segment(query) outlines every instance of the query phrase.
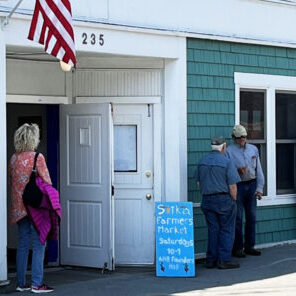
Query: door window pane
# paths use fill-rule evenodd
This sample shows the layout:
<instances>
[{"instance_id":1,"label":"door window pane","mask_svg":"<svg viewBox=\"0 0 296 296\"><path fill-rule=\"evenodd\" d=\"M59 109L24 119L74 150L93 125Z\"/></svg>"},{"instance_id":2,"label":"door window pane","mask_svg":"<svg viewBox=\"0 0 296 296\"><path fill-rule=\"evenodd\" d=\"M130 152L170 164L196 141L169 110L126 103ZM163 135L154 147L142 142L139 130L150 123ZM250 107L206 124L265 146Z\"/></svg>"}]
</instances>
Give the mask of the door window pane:
<instances>
[{"instance_id":1,"label":"door window pane","mask_svg":"<svg viewBox=\"0 0 296 296\"><path fill-rule=\"evenodd\" d=\"M287 194L296 192L295 171L295 164L296 131L296 115L296 94L292 93L276 93L276 166L276 182L277 194Z\"/></svg>"},{"instance_id":2,"label":"door window pane","mask_svg":"<svg viewBox=\"0 0 296 296\"><path fill-rule=\"evenodd\" d=\"M266 182L267 170L267 161L265 131L265 91L249 90L240 90L240 124L247 128L248 136L248 142L256 146L259 152L261 164L265 178L265 184L263 194L266 195L267 186Z\"/></svg>"},{"instance_id":3,"label":"door window pane","mask_svg":"<svg viewBox=\"0 0 296 296\"><path fill-rule=\"evenodd\" d=\"M114 168L115 172L136 172L137 170L137 125L115 125L114 128Z\"/></svg>"}]
</instances>

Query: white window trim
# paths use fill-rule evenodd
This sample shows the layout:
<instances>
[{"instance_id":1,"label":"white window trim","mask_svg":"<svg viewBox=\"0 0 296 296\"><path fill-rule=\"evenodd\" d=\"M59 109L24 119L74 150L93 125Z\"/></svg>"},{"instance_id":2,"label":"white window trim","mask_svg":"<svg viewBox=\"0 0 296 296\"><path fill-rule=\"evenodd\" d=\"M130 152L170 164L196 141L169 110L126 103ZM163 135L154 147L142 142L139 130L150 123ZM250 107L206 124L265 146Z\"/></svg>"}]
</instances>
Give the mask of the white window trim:
<instances>
[{"instance_id":1,"label":"white window trim","mask_svg":"<svg viewBox=\"0 0 296 296\"><path fill-rule=\"evenodd\" d=\"M235 124L239 124L240 120L240 89L261 89L266 91L266 143L268 143L267 152L267 176L264 177L267 181L267 195L261 201L257 201L259 206L266 206L275 205L292 204L296 203L296 194L280 195L276 195L276 133L275 110L275 91L278 90L292 91L296 92L296 77L274 75L256 74L242 73L234 72L235 94Z\"/></svg>"},{"instance_id":2,"label":"white window trim","mask_svg":"<svg viewBox=\"0 0 296 296\"><path fill-rule=\"evenodd\" d=\"M260 1L269 2L276 3L286 5L294 6L296 5L296 1L294 0L262 0Z\"/></svg>"}]
</instances>

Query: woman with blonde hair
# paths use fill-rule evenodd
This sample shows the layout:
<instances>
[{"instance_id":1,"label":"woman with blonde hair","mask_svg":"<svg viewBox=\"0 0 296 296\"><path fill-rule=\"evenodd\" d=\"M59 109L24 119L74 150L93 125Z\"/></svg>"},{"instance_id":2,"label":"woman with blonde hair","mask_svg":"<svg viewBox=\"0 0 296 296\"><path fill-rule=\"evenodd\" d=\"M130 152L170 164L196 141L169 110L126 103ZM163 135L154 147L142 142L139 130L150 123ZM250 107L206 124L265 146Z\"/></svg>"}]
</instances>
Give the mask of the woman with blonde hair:
<instances>
[{"instance_id":1,"label":"woman with blonde hair","mask_svg":"<svg viewBox=\"0 0 296 296\"><path fill-rule=\"evenodd\" d=\"M16 258L17 266L17 286L16 290L20 292L30 290L35 293L41 293L52 292L53 289L43 284L43 266L45 246L40 241L39 235L33 225L28 215L27 209L23 202L22 197L26 185L29 181L34 164L36 150L39 144L40 132L37 124L28 124L26 123L17 129L14 135L14 142L15 152L12 156L9 165L9 171L11 178L11 182L12 194L10 218L11 223L17 223L18 227L18 237L19 241ZM37 173L42 179L44 183L52 185L45 159L43 155L39 152L36 162L36 169ZM31 236L33 243L32 270L32 286L26 285L26 274Z\"/></svg>"}]
</instances>

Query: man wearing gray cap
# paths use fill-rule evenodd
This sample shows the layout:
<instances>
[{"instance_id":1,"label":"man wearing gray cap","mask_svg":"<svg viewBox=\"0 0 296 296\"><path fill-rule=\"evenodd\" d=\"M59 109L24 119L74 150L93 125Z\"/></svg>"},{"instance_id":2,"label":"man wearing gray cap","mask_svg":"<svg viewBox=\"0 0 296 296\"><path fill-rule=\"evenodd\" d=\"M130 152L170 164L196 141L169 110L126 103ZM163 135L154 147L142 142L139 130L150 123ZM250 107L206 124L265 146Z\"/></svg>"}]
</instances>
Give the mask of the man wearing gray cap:
<instances>
[{"instance_id":1,"label":"man wearing gray cap","mask_svg":"<svg viewBox=\"0 0 296 296\"><path fill-rule=\"evenodd\" d=\"M232 252L233 256L241 258L246 256L245 254L256 256L261 255L261 252L255 249L255 236L256 212L257 200L262 198L264 183L264 177L259 157L259 153L256 146L247 143L247 130L241 125L234 125L232 135L235 144L230 145L227 150L227 157L232 160L240 176L240 181L237 185L238 194L237 199L237 212L235 232L235 239ZM245 212L245 217L246 219L244 237L243 236L243 212Z\"/></svg>"},{"instance_id":2,"label":"man wearing gray cap","mask_svg":"<svg viewBox=\"0 0 296 296\"><path fill-rule=\"evenodd\" d=\"M225 269L238 268L239 264L231 261L231 254L234 238L234 232L236 212L236 202L237 188L236 183L240 181L239 175L231 161L225 157L226 147L226 143L224 138L220 137L211 139L212 152L202 158L199 162L196 171L195 176L202 195L202 199L201 208L205 216L208 228L208 245L206 257L206 268L213 268L217 266L220 269Z\"/></svg>"}]
</instances>

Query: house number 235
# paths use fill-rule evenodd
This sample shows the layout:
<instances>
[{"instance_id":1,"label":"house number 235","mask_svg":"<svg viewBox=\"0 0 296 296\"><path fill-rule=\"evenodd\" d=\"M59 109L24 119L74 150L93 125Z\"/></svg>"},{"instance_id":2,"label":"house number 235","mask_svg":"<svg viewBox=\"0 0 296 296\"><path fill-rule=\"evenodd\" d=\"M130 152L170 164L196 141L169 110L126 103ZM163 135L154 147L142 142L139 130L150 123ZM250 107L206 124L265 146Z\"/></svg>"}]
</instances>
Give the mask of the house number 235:
<instances>
[{"instance_id":1,"label":"house number 235","mask_svg":"<svg viewBox=\"0 0 296 296\"><path fill-rule=\"evenodd\" d=\"M101 34L97 35L93 33L89 34L85 33L82 33L82 40L83 38L82 44L86 45L89 44L94 45L98 43L101 46L105 45L104 44L104 34Z\"/></svg>"}]
</instances>

